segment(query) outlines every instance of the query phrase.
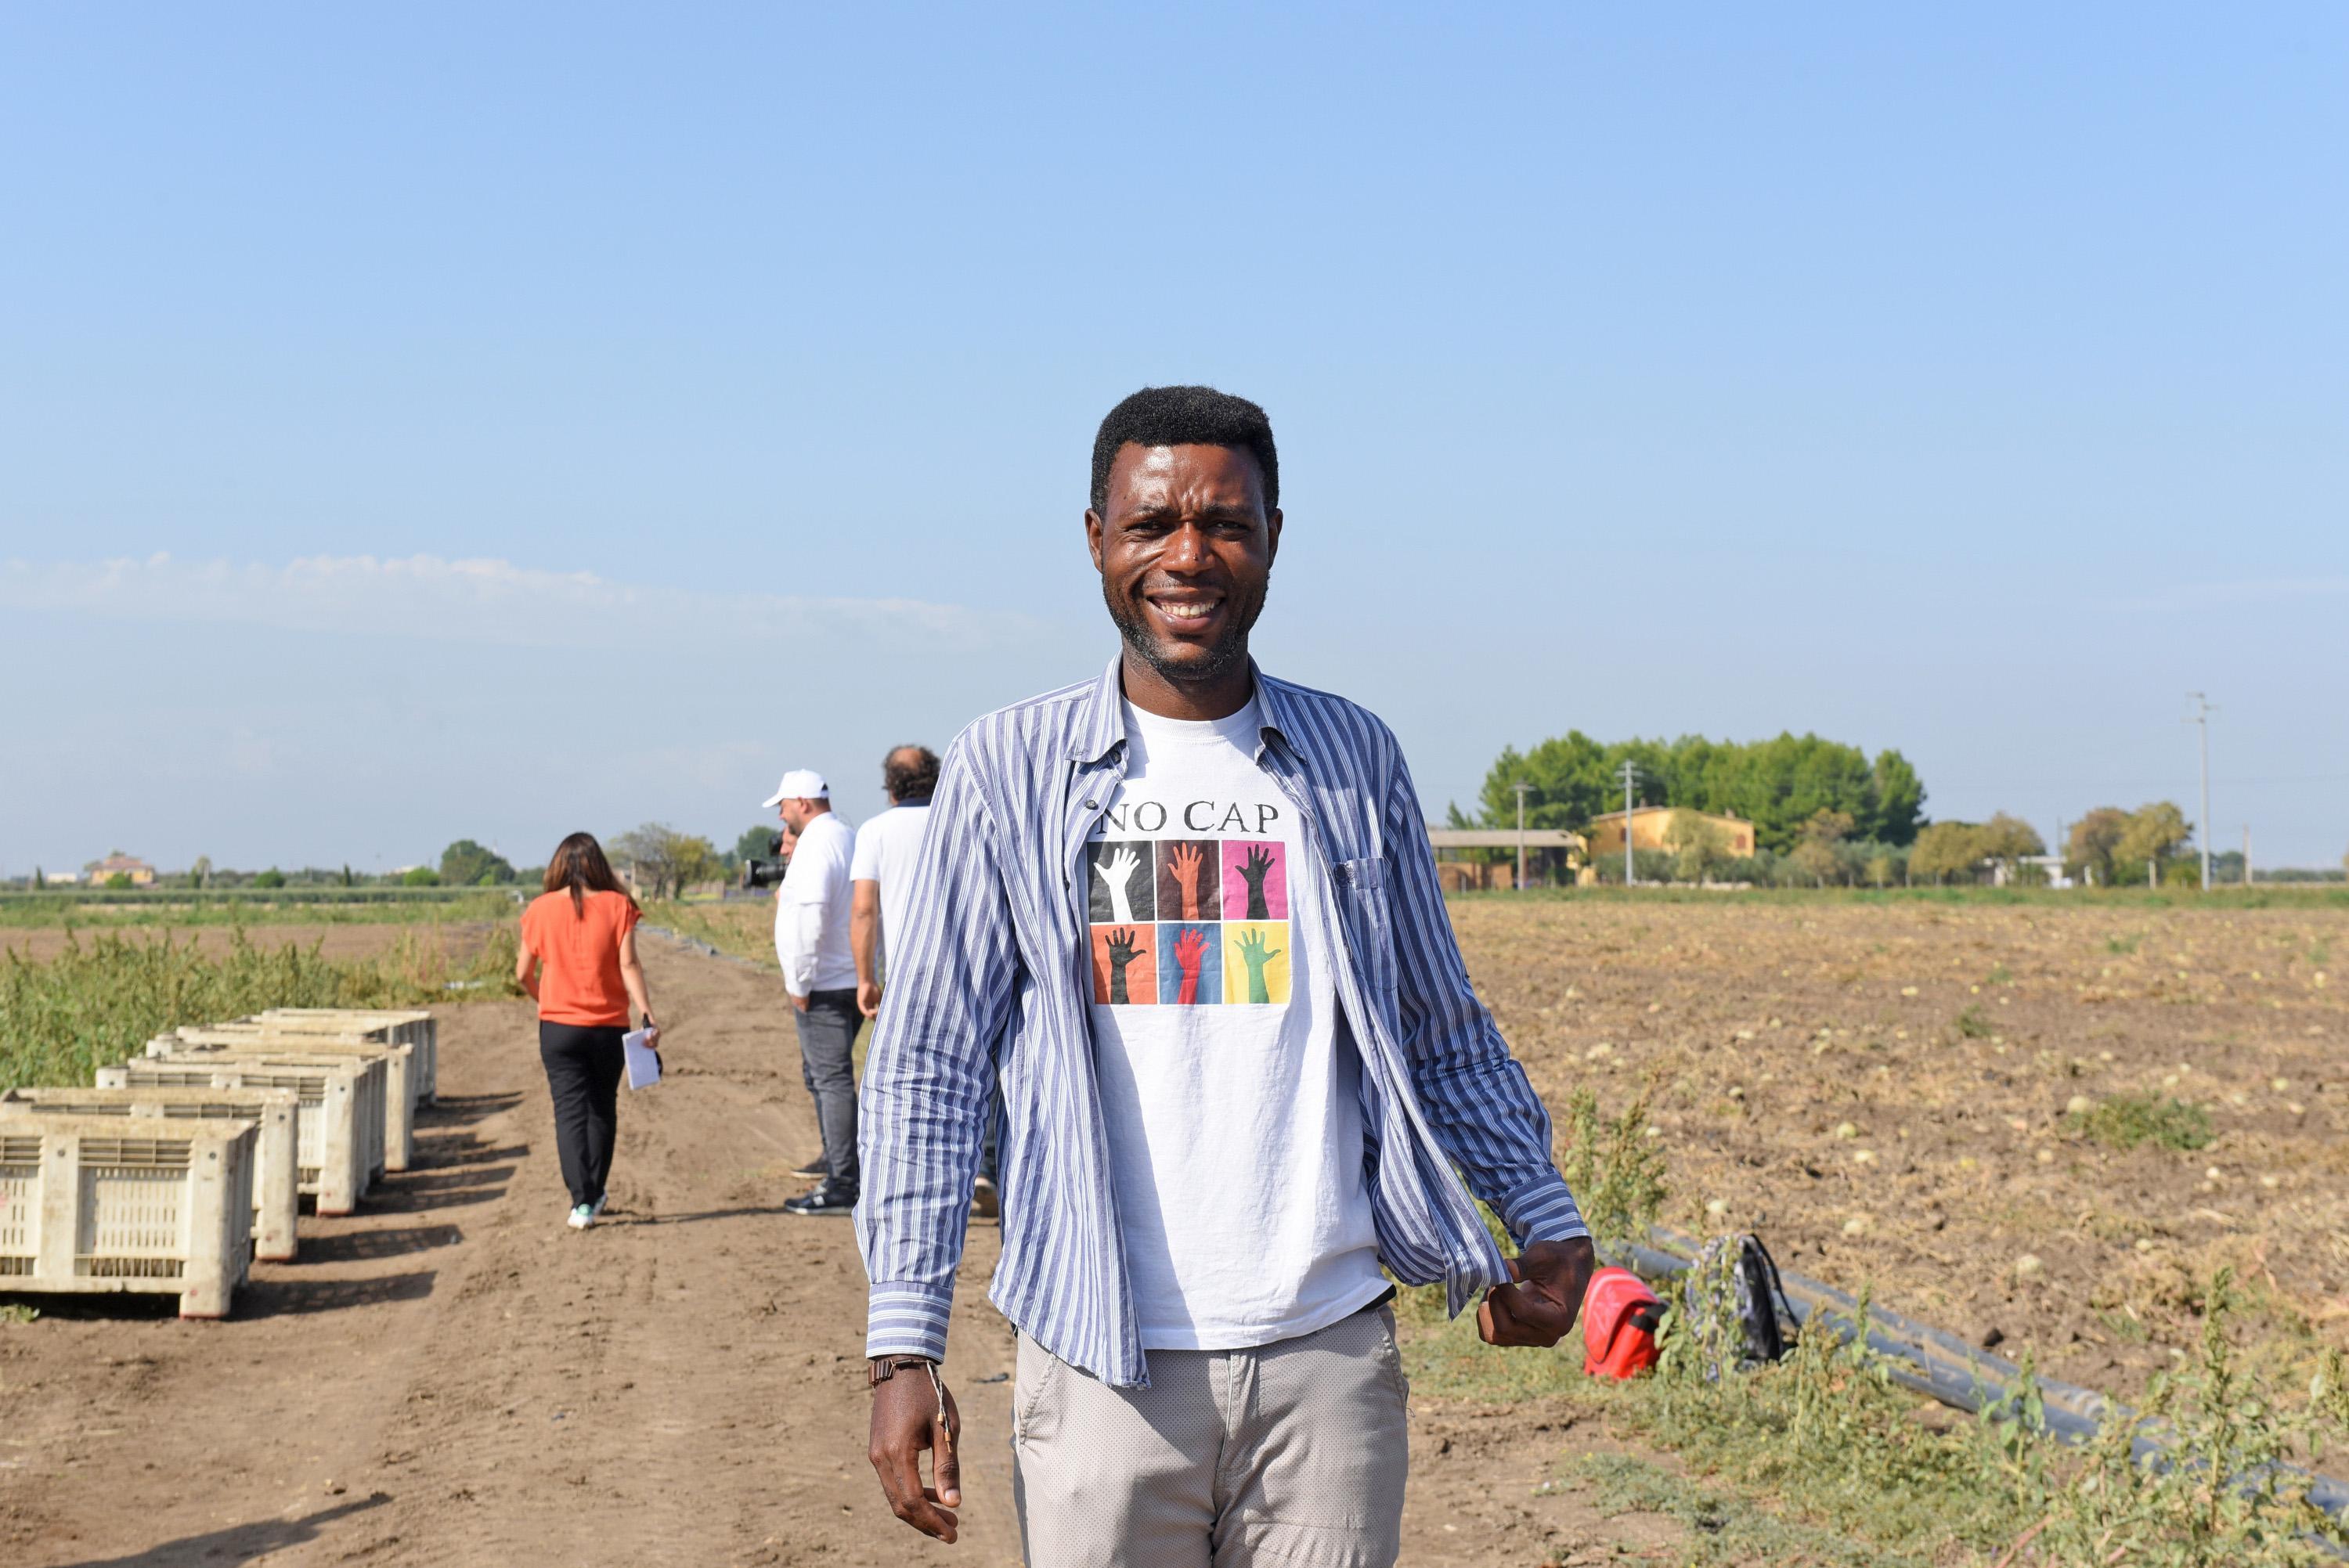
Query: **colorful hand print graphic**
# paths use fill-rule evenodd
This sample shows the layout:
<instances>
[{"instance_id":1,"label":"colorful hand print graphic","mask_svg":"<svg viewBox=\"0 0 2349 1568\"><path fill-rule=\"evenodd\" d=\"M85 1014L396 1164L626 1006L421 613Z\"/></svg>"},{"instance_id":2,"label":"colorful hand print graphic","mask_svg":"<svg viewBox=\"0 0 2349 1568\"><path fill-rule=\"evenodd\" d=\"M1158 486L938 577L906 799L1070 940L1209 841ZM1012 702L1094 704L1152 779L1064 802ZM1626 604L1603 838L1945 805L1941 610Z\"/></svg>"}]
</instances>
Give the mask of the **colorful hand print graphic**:
<instances>
[{"instance_id":1,"label":"colorful hand print graphic","mask_svg":"<svg viewBox=\"0 0 2349 1568\"><path fill-rule=\"evenodd\" d=\"M1158 841L1156 850L1158 913L1161 920L1192 922L1218 920L1221 914L1219 895L1221 860L1216 839Z\"/></svg>"},{"instance_id":2,"label":"colorful hand print graphic","mask_svg":"<svg viewBox=\"0 0 2349 1568\"><path fill-rule=\"evenodd\" d=\"M1285 922L1225 923L1225 999L1227 1005L1286 1005L1290 996L1290 962L1286 949L1288 928Z\"/></svg>"},{"instance_id":3,"label":"colorful hand print graphic","mask_svg":"<svg viewBox=\"0 0 2349 1568\"><path fill-rule=\"evenodd\" d=\"M1159 950L1171 957L1159 965L1159 1001L1164 1005L1188 1006L1221 1005L1223 964L1218 923L1196 924L1164 923L1159 928Z\"/></svg>"},{"instance_id":4,"label":"colorful hand print graphic","mask_svg":"<svg viewBox=\"0 0 2349 1568\"><path fill-rule=\"evenodd\" d=\"M1092 928L1096 1003L1111 1006L1154 1005L1159 1000L1156 965L1155 926L1144 924L1137 926L1097 925Z\"/></svg>"},{"instance_id":5,"label":"colorful hand print graphic","mask_svg":"<svg viewBox=\"0 0 2349 1568\"><path fill-rule=\"evenodd\" d=\"M1226 840L1221 841L1223 917L1226 920L1286 920L1289 916L1285 847L1275 841Z\"/></svg>"},{"instance_id":6,"label":"colorful hand print graphic","mask_svg":"<svg viewBox=\"0 0 2349 1568\"><path fill-rule=\"evenodd\" d=\"M1086 855L1086 896L1096 1004L1112 1006L1285 1006L1290 1000L1292 977L1287 848L1278 840L1194 839L1174 840L1119 839L1090 842Z\"/></svg>"}]
</instances>

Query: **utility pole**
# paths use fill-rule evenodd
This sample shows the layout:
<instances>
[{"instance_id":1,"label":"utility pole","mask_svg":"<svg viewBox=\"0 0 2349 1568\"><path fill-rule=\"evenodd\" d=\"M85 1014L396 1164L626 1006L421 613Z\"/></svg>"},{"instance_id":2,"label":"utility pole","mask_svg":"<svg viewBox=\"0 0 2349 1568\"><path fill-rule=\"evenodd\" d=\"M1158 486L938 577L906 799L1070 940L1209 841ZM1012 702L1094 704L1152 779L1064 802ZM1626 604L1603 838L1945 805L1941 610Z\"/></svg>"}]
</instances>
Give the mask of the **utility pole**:
<instances>
[{"instance_id":1,"label":"utility pole","mask_svg":"<svg viewBox=\"0 0 2349 1568\"><path fill-rule=\"evenodd\" d=\"M2241 884L2248 888L2252 881L2251 839L2251 830L2247 822L2243 828L2242 869Z\"/></svg>"},{"instance_id":2,"label":"utility pole","mask_svg":"<svg viewBox=\"0 0 2349 1568\"><path fill-rule=\"evenodd\" d=\"M1516 799L1516 827L1517 836L1516 878L1515 886L1517 891L1523 891L1526 885L1526 796L1531 786L1522 778L1512 785Z\"/></svg>"},{"instance_id":3,"label":"utility pole","mask_svg":"<svg viewBox=\"0 0 2349 1568\"><path fill-rule=\"evenodd\" d=\"M1622 765L1625 805L1624 811L1624 863L1625 884L1628 889L1635 883L1635 864L1633 848L1633 791L1638 770L1634 763L1628 758Z\"/></svg>"},{"instance_id":4,"label":"utility pole","mask_svg":"<svg viewBox=\"0 0 2349 1568\"><path fill-rule=\"evenodd\" d=\"M2201 888L2206 893L2211 886L2211 870L2208 718L2213 708L2202 692L2188 693L2189 699L2198 703L2197 711L2185 721L2198 725L2199 735L2200 782L2200 820L2197 826L2200 850Z\"/></svg>"}]
</instances>

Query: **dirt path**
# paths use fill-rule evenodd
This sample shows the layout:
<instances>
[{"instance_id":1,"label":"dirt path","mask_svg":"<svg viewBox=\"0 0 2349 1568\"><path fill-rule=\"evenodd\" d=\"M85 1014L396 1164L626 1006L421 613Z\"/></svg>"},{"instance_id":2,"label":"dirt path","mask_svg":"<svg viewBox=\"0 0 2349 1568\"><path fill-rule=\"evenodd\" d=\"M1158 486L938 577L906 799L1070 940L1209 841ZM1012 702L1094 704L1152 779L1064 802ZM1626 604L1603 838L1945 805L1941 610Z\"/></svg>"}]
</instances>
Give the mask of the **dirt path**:
<instances>
[{"instance_id":1,"label":"dirt path","mask_svg":"<svg viewBox=\"0 0 2349 1568\"><path fill-rule=\"evenodd\" d=\"M647 942L646 960L673 1038L670 1082L624 1105L610 1214L586 1235L569 1233L527 1005L481 1004L444 1014L440 1108L424 1123L419 1169L391 1180L358 1219L304 1222L301 1261L263 1268L228 1324L190 1325L140 1305L45 1306L38 1323L0 1326L0 1562L42 1565L375 1563L407 1564L1014 1564L1019 1542L1009 1503L1009 1382L1011 1336L984 1300L995 1233L975 1229L954 1329L954 1379L968 1429L964 1542L951 1551L926 1543L889 1517L864 1459L863 1277L848 1222L793 1221L776 1207L803 1185L786 1173L817 1142L778 987L753 969ZM1565 1444L1525 1412L1420 1409L1406 1562L1538 1563L1655 1533L1634 1521L1601 1522L1570 1494L1534 1495Z\"/></svg>"}]
</instances>

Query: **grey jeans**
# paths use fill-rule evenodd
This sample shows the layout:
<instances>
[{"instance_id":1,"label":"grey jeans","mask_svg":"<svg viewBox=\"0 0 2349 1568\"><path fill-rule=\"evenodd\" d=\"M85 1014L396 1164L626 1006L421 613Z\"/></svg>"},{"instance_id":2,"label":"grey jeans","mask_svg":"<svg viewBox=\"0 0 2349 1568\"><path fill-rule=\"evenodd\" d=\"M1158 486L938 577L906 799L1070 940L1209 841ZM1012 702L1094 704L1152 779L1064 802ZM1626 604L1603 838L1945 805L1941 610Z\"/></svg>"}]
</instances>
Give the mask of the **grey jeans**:
<instances>
[{"instance_id":1,"label":"grey jeans","mask_svg":"<svg viewBox=\"0 0 2349 1568\"><path fill-rule=\"evenodd\" d=\"M1309 1335L1254 1349L1223 1352L1150 1350L1148 1389L1115 1388L1053 1357L1022 1333L1019 1341L1013 1417L1014 1495L1029 1568L1243 1568L1275 1563L1322 1568L1386 1568L1397 1560L1407 1455L1407 1392L1389 1308L1378 1306Z\"/></svg>"},{"instance_id":2,"label":"grey jeans","mask_svg":"<svg viewBox=\"0 0 2349 1568\"><path fill-rule=\"evenodd\" d=\"M854 989L811 991L806 1009L793 1008L806 1084L814 1101L830 1180L854 1191L860 1187L857 1140L857 1094L853 1064L853 1046L861 1017Z\"/></svg>"}]
</instances>

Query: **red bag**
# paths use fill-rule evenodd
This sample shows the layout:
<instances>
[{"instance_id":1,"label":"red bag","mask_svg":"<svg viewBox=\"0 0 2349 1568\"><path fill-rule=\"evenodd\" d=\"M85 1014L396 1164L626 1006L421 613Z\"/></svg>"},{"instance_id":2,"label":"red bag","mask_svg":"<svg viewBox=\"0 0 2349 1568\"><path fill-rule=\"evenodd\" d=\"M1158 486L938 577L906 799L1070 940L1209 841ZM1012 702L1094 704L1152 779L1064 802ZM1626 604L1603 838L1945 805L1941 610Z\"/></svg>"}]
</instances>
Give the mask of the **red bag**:
<instances>
[{"instance_id":1,"label":"red bag","mask_svg":"<svg viewBox=\"0 0 2349 1568\"><path fill-rule=\"evenodd\" d=\"M1592 1274L1582 1306L1586 1345L1585 1372L1625 1380L1655 1366L1659 1357L1657 1336L1664 1308L1661 1300L1633 1273L1619 1267L1604 1267Z\"/></svg>"}]
</instances>

